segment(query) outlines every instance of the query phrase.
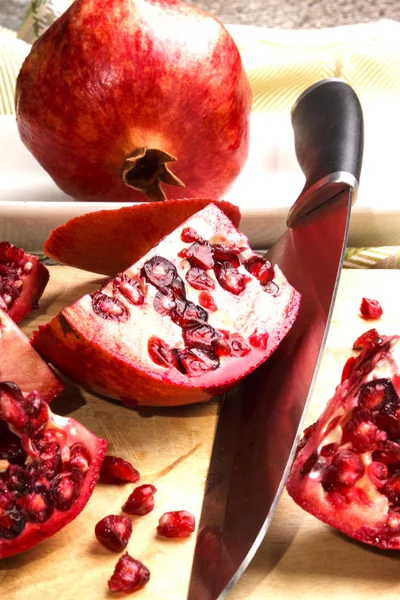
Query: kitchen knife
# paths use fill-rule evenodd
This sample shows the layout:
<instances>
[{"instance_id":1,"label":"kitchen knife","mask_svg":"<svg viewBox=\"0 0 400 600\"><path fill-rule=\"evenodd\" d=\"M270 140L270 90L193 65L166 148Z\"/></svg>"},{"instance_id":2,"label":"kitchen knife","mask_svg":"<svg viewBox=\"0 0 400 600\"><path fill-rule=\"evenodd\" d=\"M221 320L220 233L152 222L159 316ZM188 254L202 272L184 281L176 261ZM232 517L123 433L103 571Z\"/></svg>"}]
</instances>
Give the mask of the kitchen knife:
<instances>
[{"instance_id":1,"label":"kitchen knife","mask_svg":"<svg viewBox=\"0 0 400 600\"><path fill-rule=\"evenodd\" d=\"M307 179L303 190L289 212L286 232L265 255L271 262L280 266L289 281L302 295L298 317L293 327L270 358L233 390L222 397L212 454L206 484L187 600L221 600L226 597L253 557L266 532L288 476L302 427L302 422L312 391L328 330L346 245L351 206L355 199L362 162L363 138L363 120L361 106L353 89L340 79L328 79L319 82L308 89L300 96L292 110L292 121L297 159Z\"/></svg>"}]
</instances>

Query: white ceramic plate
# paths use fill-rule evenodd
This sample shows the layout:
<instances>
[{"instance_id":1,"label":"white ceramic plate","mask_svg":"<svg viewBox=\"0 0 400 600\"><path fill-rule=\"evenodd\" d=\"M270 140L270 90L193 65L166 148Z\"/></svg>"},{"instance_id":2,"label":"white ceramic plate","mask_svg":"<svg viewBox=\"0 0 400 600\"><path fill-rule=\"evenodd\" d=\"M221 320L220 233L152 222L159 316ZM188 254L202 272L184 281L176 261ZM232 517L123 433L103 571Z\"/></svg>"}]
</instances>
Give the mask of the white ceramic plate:
<instances>
[{"instance_id":1,"label":"white ceramic plate","mask_svg":"<svg viewBox=\"0 0 400 600\"><path fill-rule=\"evenodd\" d=\"M250 151L248 160L241 174L224 198L238 205L242 213L242 229L255 248L265 248L274 243L284 229L286 215L290 206L302 189L304 178L296 162L290 116L287 112L270 114L254 113L251 118ZM120 203L86 203L76 202L61 192L20 141L13 116L2 116L0 123L0 239L7 240L30 251L40 251L50 231L55 227L76 215L95 210L120 208ZM349 244L355 246L400 244L400 195L398 182L399 164L398 142L400 138L400 124L397 104L388 102L376 103L364 106L365 128L365 147L363 173L358 199L352 213Z\"/></svg>"}]
</instances>

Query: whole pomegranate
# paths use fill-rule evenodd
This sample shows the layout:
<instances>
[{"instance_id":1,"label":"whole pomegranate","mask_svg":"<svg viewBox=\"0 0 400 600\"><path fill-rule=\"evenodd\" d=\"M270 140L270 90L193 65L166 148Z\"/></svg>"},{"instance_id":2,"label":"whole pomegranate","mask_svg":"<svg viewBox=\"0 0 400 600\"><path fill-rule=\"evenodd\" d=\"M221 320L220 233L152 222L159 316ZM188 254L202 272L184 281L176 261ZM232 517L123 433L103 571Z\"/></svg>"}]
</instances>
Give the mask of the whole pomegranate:
<instances>
[{"instance_id":1,"label":"whole pomegranate","mask_svg":"<svg viewBox=\"0 0 400 600\"><path fill-rule=\"evenodd\" d=\"M222 24L207 12L176 0L77 0L35 43L19 74L16 89L16 116L21 139L62 190L76 199L88 201L139 201L198 196L219 198L238 175L247 157L248 147L248 119L251 106L251 90L236 45Z\"/></svg>"}]
</instances>

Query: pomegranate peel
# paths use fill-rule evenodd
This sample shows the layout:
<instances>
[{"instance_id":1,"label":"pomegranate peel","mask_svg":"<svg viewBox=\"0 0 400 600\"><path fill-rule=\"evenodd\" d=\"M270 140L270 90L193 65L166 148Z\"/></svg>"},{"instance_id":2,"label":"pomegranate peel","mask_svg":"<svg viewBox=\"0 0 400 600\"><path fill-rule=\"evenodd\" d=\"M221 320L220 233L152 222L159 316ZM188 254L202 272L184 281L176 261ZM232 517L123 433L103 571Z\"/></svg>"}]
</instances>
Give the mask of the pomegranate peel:
<instances>
[{"instance_id":1,"label":"pomegranate peel","mask_svg":"<svg viewBox=\"0 0 400 600\"><path fill-rule=\"evenodd\" d=\"M37 307L38 301L42 295L49 279L49 272L46 267L39 262L36 257L30 254L26 254L23 249L17 247L7 242L0 242L0 309L8 313L11 319L17 323L30 313L32 309Z\"/></svg>"},{"instance_id":2,"label":"pomegranate peel","mask_svg":"<svg viewBox=\"0 0 400 600\"><path fill-rule=\"evenodd\" d=\"M83 509L90 497L96 483L100 467L106 448L106 442L98 438L72 418L61 417L52 413L47 403L42 400L37 392L23 393L17 385L11 382L0 382L0 421L2 470L0 474L0 559L25 551L58 531L74 519ZM14 448L20 449L17 456Z\"/></svg>"},{"instance_id":3,"label":"pomegranate peel","mask_svg":"<svg viewBox=\"0 0 400 600\"><path fill-rule=\"evenodd\" d=\"M361 344L364 348L346 371L345 376L317 422L304 432L287 484L289 495L303 508L321 520L357 540L384 549L400 549L400 420L399 336L378 336L374 330L361 339Z\"/></svg>"},{"instance_id":4,"label":"pomegranate peel","mask_svg":"<svg viewBox=\"0 0 400 600\"><path fill-rule=\"evenodd\" d=\"M28 339L22 331L11 318L10 315L0 309L0 381L4 380L12 381L17 384L20 388L27 392L37 391L42 399L46 402L50 402L62 391L64 386L61 381L33 348Z\"/></svg>"},{"instance_id":5,"label":"pomegranate peel","mask_svg":"<svg viewBox=\"0 0 400 600\"><path fill-rule=\"evenodd\" d=\"M205 401L233 386L238 380L251 372L272 353L289 330L297 315L300 298L276 265L272 280L265 286L239 262L254 254L248 245L247 238L235 229L231 222L217 206L210 204L187 220L122 275L117 274L118 281L145 281L145 301L140 305L127 298L111 280L98 292L83 297L33 334L32 345L52 364L80 384L106 396L119 399L129 406L140 404L157 405L177 405ZM215 272L220 265L219 261L205 272L215 283L212 295L218 310L208 311L198 304L199 291L186 280L185 275L198 249L197 242L184 242L181 237L182 230L192 227L202 240L201 261L212 261L214 243L233 248L231 261L223 261L228 277L221 286ZM258 329L263 333L263 341L252 345L247 339ZM181 249L191 250L188 258L180 257ZM242 249L238 256L236 248Z\"/></svg>"},{"instance_id":6,"label":"pomegranate peel","mask_svg":"<svg viewBox=\"0 0 400 600\"><path fill-rule=\"evenodd\" d=\"M51 232L44 245L44 253L55 261L74 267L93 272L113 276L128 268L163 238L169 234L185 220L212 202L210 199L194 198L183 200L172 200L165 203L147 203L124 207L120 209L104 210L87 213L71 219ZM240 225L240 212L237 207L225 201L213 201L227 216L236 228Z\"/></svg>"}]
</instances>

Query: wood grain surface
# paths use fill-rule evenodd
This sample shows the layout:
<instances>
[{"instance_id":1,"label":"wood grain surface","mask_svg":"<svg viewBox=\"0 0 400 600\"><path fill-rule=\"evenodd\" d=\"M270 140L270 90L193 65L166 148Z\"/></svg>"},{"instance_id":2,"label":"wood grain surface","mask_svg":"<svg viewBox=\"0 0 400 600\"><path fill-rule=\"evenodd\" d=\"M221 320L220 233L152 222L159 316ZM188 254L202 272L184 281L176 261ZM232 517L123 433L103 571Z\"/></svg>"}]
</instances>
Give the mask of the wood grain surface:
<instances>
[{"instance_id":1,"label":"wood grain surface","mask_svg":"<svg viewBox=\"0 0 400 600\"><path fill-rule=\"evenodd\" d=\"M157 519L166 510L187 509L200 516L202 496L211 451L218 406L215 402L185 408L132 410L84 390L68 381L66 389L52 405L54 412L72 415L98 435L109 440L108 453L122 456L131 461L141 473L141 483L153 483L157 488L156 509L145 517L133 517L133 533L127 551L147 565L151 572L150 583L133 596L139 600L185 600L195 541L195 536L185 540L164 540L156 536ZM375 598L378 594L387 600L397 599L400 594L400 553L379 551L354 542L305 513L285 493L281 499L273 522L258 552L244 575L229 595L230 600L258 600L269 598L276 600L317 598L323 600ZM119 556L102 548L94 536L94 525L107 514L118 514L133 485L109 486L98 484L87 506L78 518L56 535L23 554L0 561L0 600L34 600L45 598L49 600L101 600L113 597L108 591L107 582ZM382 334L400 333L398 298L400 290L400 271L344 270L342 277L328 341L307 419L307 425L316 419L339 382L342 368L355 338L371 326L376 326ZM27 335L77 298L98 288L103 279L99 276L66 267L52 267L50 281L38 309L21 325ZM362 296L377 298L383 306L384 314L379 323L369 323L360 318L358 310Z\"/></svg>"}]
</instances>

